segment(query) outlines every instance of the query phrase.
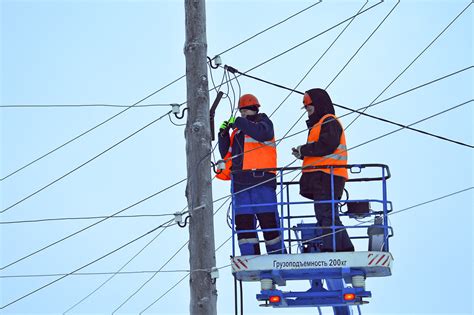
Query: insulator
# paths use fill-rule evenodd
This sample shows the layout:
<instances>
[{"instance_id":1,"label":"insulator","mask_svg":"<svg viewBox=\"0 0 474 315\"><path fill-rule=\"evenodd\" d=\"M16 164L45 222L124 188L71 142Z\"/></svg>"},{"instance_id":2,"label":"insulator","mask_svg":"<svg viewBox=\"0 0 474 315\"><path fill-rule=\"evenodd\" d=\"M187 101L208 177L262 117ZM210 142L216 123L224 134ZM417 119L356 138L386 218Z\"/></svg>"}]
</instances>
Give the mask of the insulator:
<instances>
[{"instance_id":1,"label":"insulator","mask_svg":"<svg viewBox=\"0 0 474 315\"><path fill-rule=\"evenodd\" d=\"M172 109L172 113L175 114L179 114L180 112L180 105L178 104L171 104Z\"/></svg>"}]
</instances>

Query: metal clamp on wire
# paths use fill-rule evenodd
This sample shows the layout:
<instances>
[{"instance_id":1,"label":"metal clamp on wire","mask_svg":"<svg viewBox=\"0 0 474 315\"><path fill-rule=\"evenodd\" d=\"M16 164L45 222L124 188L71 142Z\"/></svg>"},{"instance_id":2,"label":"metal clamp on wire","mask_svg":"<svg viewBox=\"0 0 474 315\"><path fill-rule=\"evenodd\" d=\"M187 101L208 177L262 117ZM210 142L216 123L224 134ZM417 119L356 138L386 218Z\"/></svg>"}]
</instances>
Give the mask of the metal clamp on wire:
<instances>
[{"instance_id":1,"label":"metal clamp on wire","mask_svg":"<svg viewBox=\"0 0 474 315\"><path fill-rule=\"evenodd\" d=\"M239 73L239 71L231 66L226 65L225 64L224 69L233 74L238 73Z\"/></svg>"}]
</instances>

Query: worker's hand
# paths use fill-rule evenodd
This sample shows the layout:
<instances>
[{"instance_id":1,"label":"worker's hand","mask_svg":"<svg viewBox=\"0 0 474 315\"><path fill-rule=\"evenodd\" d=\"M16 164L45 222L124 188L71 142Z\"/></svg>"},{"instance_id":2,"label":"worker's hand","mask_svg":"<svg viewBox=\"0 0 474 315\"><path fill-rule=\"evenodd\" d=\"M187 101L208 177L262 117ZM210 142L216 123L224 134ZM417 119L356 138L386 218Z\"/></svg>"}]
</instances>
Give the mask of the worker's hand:
<instances>
[{"instance_id":1,"label":"worker's hand","mask_svg":"<svg viewBox=\"0 0 474 315\"><path fill-rule=\"evenodd\" d=\"M229 122L227 121L223 121L220 127L220 131L223 131L229 128Z\"/></svg>"},{"instance_id":2,"label":"worker's hand","mask_svg":"<svg viewBox=\"0 0 474 315\"><path fill-rule=\"evenodd\" d=\"M301 145L299 146L295 147L297 148L292 148L292 154L298 159L303 159L303 157L301 153Z\"/></svg>"},{"instance_id":3,"label":"worker's hand","mask_svg":"<svg viewBox=\"0 0 474 315\"><path fill-rule=\"evenodd\" d=\"M237 117L233 116L228 120L228 124L230 128L234 128L233 126L236 120L236 118Z\"/></svg>"}]
</instances>

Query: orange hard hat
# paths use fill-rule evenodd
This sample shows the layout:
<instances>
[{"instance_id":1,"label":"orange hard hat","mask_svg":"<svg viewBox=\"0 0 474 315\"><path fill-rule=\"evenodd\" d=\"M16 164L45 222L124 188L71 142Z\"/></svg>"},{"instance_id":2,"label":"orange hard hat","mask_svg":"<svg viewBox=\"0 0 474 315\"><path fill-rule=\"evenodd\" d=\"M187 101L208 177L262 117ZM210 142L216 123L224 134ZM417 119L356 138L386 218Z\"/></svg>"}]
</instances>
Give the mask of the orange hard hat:
<instances>
[{"instance_id":1,"label":"orange hard hat","mask_svg":"<svg viewBox=\"0 0 474 315\"><path fill-rule=\"evenodd\" d=\"M239 109L251 106L255 106L260 107L259 101L258 100L254 95L250 94L245 94L241 96L239 100L238 107Z\"/></svg>"},{"instance_id":2,"label":"orange hard hat","mask_svg":"<svg viewBox=\"0 0 474 315\"><path fill-rule=\"evenodd\" d=\"M313 102L311 98L308 93L305 93L304 95L303 102L304 106L314 105L313 104Z\"/></svg>"}]
</instances>

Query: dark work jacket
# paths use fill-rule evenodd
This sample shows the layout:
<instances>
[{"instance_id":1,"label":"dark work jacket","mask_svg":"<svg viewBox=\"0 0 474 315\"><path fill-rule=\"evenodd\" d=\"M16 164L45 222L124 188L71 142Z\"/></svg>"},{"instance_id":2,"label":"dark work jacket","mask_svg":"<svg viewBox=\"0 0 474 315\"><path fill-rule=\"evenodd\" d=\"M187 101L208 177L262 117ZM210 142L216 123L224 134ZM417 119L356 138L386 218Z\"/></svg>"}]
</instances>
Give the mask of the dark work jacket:
<instances>
[{"instance_id":1,"label":"dark work jacket","mask_svg":"<svg viewBox=\"0 0 474 315\"><path fill-rule=\"evenodd\" d=\"M334 152L340 143L340 138L343 131L341 126L337 121L329 117L322 122L319 141L303 145L300 151L303 156L325 156ZM300 179L300 194L305 197L311 199L318 198L319 195L326 195L331 192L330 181L330 175L321 171L303 173ZM306 122L308 129L308 135L314 125L326 114L335 114L334 108L331 100L328 94L323 89L313 89L305 92L309 94L315 107L315 111ZM344 187L345 178L338 176L334 176L335 185Z\"/></svg>"},{"instance_id":2,"label":"dark work jacket","mask_svg":"<svg viewBox=\"0 0 474 315\"><path fill-rule=\"evenodd\" d=\"M266 114L261 113L253 116L248 116L245 118L237 117L233 127L239 130L235 135L232 148L232 156L236 156L232 161L232 167L231 167L233 183L233 191L237 192L246 188L259 184L276 188L276 182L275 175L269 172L251 171L242 171L243 161L243 156L242 154L244 146L244 136L247 135L260 142L269 141L274 138L274 131L272 122ZM219 132L218 143L219 141L219 149L222 159L227 154L230 144L230 139L229 130L223 132Z\"/></svg>"}]
</instances>

